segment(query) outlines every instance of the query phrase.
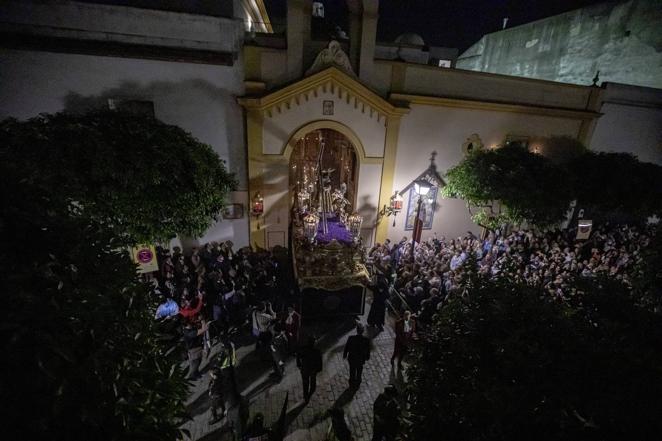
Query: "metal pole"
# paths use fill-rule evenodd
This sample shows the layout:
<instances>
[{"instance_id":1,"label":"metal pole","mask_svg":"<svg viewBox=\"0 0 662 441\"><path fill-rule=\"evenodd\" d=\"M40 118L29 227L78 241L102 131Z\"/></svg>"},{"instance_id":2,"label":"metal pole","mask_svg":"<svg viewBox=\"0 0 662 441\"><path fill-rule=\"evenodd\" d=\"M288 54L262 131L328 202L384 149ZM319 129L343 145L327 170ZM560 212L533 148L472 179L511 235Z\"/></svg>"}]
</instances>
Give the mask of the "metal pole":
<instances>
[{"instance_id":1,"label":"metal pole","mask_svg":"<svg viewBox=\"0 0 662 441\"><path fill-rule=\"evenodd\" d=\"M415 247L416 241L415 239L420 219L420 213L422 201L422 197L419 193L419 198L418 198L416 215L414 223L414 228L412 232L412 240L411 261L413 265L415 261Z\"/></svg>"}]
</instances>

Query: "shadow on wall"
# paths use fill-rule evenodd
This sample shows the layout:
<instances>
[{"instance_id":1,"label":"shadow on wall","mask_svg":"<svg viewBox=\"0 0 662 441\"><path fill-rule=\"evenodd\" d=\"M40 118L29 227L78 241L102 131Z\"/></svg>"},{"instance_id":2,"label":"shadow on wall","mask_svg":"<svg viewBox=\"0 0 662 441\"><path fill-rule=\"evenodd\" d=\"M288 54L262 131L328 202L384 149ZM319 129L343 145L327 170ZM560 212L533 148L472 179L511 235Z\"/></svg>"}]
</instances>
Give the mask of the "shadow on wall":
<instances>
[{"instance_id":1,"label":"shadow on wall","mask_svg":"<svg viewBox=\"0 0 662 441\"><path fill-rule=\"evenodd\" d=\"M377 216L378 208L371 201L371 195L365 195L361 197L361 201L356 208L356 211L363 217L365 226L369 222L372 227L376 226L377 220Z\"/></svg>"},{"instance_id":2,"label":"shadow on wall","mask_svg":"<svg viewBox=\"0 0 662 441\"><path fill-rule=\"evenodd\" d=\"M63 99L65 112L82 113L95 109L108 108L110 100L132 100L153 102L155 117L166 123L176 125L191 133L202 142L210 145L226 162L228 169L234 172L238 180L238 190L245 190L247 186L246 160L244 144L242 111L233 94L206 81L198 79L177 82L157 81L145 84L129 81L123 82L117 87L108 89L97 95L85 96L70 91Z\"/></svg>"}]
</instances>

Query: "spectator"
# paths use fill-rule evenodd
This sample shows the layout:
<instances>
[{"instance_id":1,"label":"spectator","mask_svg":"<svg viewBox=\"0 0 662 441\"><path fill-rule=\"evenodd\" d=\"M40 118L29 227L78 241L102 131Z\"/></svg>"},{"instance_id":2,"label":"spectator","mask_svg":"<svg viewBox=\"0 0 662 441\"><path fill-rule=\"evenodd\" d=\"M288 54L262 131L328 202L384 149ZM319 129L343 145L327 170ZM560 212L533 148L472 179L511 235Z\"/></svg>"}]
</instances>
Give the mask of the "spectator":
<instances>
[{"instance_id":1,"label":"spectator","mask_svg":"<svg viewBox=\"0 0 662 441\"><path fill-rule=\"evenodd\" d=\"M257 338L256 347L256 351L263 347L267 347L270 343L272 337L269 328L276 318L270 302L261 302L255 310L254 309L252 314L253 324L253 333Z\"/></svg>"},{"instance_id":2,"label":"spectator","mask_svg":"<svg viewBox=\"0 0 662 441\"><path fill-rule=\"evenodd\" d=\"M299 340L299 334L301 322L301 317L299 313L295 311L294 305L289 305L287 309L287 316L284 321L286 334L288 339L288 347L291 353L296 350Z\"/></svg>"},{"instance_id":3,"label":"spectator","mask_svg":"<svg viewBox=\"0 0 662 441\"><path fill-rule=\"evenodd\" d=\"M349 382L350 389L358 389L362 380L362 374L363 366L370 357L370 342L368 338L363 335L364 331L364 327L359 322L356 326L356 335L348 337L345 347L344 346L343 358L348 360L350 373Z\"/></svg>"},{"instance_id":4,"label":"spectator","mask_svg":"<svg viewBox=\"0 0 662 441\"><path fill-rule=\"evenodd\" d=\"M196 327L192 322L185 322L183 335L188 354L189 368L187 379L196 380L200 378L199 367L202 359L203 347L203 335L208 329L207 323L203 321L200 327Z\"/></svg>"},{"instance_id":5,"label":"spectator","mask_svg":"<svg viewBox=\"0 0 662 441\"><path fill-rule=\"evenodd\" d=\"M311 336L307 340L305 345L298 350L296 357L296 362L301 374L303 385L304 400L308 403L316 388L316 380L317 374L322 371L323 367L322 355L320 350L315 347L315 339Z\"/></svg>"},{"instance_id":6,"label":"spectator","mask_svg":"<svg viewBox=\"0 0 662 441\"><path fill-rule=\"evenodd\" d=\"M397 358L398 364L398 368L401 368L402 360L406 354L410 344L415 335L416 329L416 321L412 316L410 310L405 310L403 318L396 321L395 328L395 335L394 350L391 359L391 363L392 365Z\"/></svg>"},{"instance_id":7,"label":"spectator","mask_svg":"<svg viewBox=\"0 0 662 441\"><path fill-rule=\"evenodd\" d=\"M373 434L372 441L394 441L399 431L399 426L400 406L397 399L397 390L392 384L388 384L384 390L376 399L373 406Z\"/></svg>"},{"instance_id":8,"label":"spectator","mask_svg":"<svg viewBox=\"0 0 662 441\"><path fill-rule=\"evenodd\" d=\"M353 441L354 439L348 426L345 417L344 410L340 407L334 407L329 410L329 414L332 418L327 431L327 441Z\"/></svg>"},{"instance_id":9,"label":"spectator","mask_svg":"<svg viewBox=\"0 0 662 441\"><path fill-rule=\"evenodd\" d=\"M220 369L215 368L210 371L210 379L208 387L208 392L210 399L210 406L212 417L209 422L210 425L218 422L227 414L227 410L224 404L223 393L223 381L221 375ZM221 411L219 416L219 412L218 414L219 407Z\"/></svg>"},{"instance_id":10,"label":"spectator","mask_svg":"<svg viewBox=\"0 0 662 441\"><path fill-rule=\"evenodd\" d=\"M176 316L179 312L179 307L175 301L170 297L168 296L163 303L159 305L156 311L155 318L158 319L165 319L170 318Z\"/></svg>"},{"instance_id":11,"label":"spectator","mask_svg":"<svg viewBox=\"0 0 662 441\"><path fill-rule=\"evenodd\" d=\"M278 379L283 379L285 363L284 362L286 355L288 343L287 340L287 335L284 326L278 322L275 326L275 330L276 334L271 343L270 348L273 362L274 372Z\"/></svg>"}]
</instances>

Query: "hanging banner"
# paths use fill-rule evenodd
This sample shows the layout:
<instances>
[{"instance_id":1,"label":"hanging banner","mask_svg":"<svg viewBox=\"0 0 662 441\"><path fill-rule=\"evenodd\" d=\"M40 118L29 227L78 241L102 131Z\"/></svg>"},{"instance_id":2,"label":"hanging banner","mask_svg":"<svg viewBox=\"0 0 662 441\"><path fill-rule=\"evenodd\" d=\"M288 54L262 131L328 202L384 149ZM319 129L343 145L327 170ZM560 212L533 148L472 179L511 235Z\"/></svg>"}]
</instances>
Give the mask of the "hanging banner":
<instances>
[{"instance_id":1,"label":"hanging banner","mask_svg":"<svg viewBox=\"0 0 662 441\"><path fill-rule=\"evenodd\" d=\"M592 220L579 220L578 223L578 227L576 239L579 240L587 240L590 236L590 235L592 228Z\"/></svg>"},{"instance_id":2,"label":"hanging banner","mask_svg":"<svg viewBox=\"0 0 662 441\"><path fill-rule=\"evenodd\" d=\"M135 263L139 265L138 271L143 274L158 271L158 266L155 247L152 245L148 245L140 245L132 248L131 251L132 258Z\"/></svg>"}]
</instances>

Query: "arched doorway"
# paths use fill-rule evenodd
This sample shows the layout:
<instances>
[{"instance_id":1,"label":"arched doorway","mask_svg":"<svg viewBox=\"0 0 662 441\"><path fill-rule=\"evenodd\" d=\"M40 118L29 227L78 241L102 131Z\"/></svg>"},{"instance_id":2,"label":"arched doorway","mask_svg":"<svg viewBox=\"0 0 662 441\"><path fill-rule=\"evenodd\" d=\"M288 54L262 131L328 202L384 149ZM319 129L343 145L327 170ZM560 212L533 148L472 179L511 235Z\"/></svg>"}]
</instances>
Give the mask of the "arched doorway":
<instances>
[{"instance_id":1,"label":"arched doorway","mask_svg":"<svg viewBox=\"0 0 662 441\"><path fill-rule=\"evenodd\" d=\"M351 204L350 210L356 210L358 178L358 168L359 162L356 149L350 140L341 132L327 128L321 128L309 132L296 141L290 157L290 197L294 198L295 193L303 189L309 190L312 184L314 194L317 190L319 177L318 164L320 152L324 143L324 149L321 161L322 170L333 170L329 175L332 189L339 189L342 183L346 185L346 198ZM296 202L292 198L291 205Z\"/></svg>"}]
</instances>

